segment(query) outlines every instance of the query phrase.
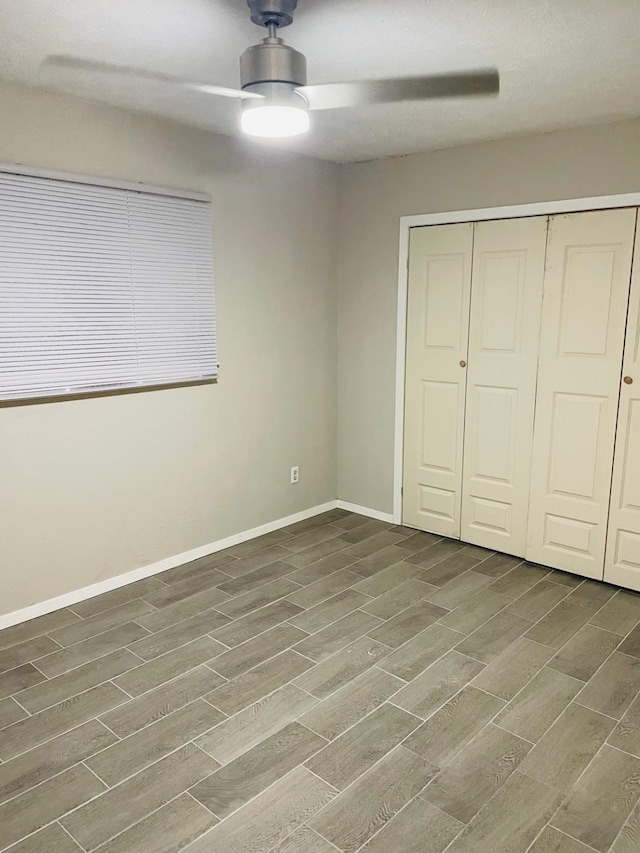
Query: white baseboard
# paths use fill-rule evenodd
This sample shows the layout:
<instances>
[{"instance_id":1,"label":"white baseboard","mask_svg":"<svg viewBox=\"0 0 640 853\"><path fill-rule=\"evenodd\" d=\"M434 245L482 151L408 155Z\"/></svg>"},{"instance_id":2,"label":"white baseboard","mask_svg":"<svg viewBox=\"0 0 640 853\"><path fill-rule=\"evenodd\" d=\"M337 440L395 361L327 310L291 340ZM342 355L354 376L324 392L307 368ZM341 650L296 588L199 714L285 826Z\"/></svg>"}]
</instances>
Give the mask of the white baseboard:
<instances>
[{"instance_id":1,"label":"white baseboard","mask_svg":"<svg viewBox=\"0 0 640 853\"><path fill-rule=\"evenodd\" d=\"M102 594L200 558L309 518L338 507L377 518L381 515L373 515L374 511L343 503L333 500L260 526L167 558L151 564L44 601L0 616L0 629L6 628Z\"/></svg>"},{"instance_id":2,"label":"white baseboard","mask_svg":"<svg viewBox=\"0 0 640 853\"><path fill-rule=\"evenodd\" d=\"M394 523L394 518L392 514L380 511L341 500L337 500L337 508L343 509L354 513L370 517L377 520L390 523Z\"/></svg>"}]
</instances>

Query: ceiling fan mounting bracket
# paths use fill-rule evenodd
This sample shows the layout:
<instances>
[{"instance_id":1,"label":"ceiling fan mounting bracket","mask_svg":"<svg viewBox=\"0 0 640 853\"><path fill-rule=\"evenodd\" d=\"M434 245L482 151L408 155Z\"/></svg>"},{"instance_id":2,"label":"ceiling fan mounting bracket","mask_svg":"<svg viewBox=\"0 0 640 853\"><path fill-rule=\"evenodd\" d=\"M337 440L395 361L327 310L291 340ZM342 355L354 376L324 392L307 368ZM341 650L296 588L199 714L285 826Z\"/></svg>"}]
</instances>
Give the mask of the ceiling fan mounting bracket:
<instances>
[{"instance_id":1,"label":"ceiling fan mounting bracket","mask_svg":"<svg viewBox=\"0 0 640 853\"><path fill-rule=\"evenodd\" d=\"M246 0L250 9L252 22L260 26L269 27L269 25L274 25L279 28L289 26L293 21L293 16L296 9L298 0Z\"/></svg>"}]
</instances>

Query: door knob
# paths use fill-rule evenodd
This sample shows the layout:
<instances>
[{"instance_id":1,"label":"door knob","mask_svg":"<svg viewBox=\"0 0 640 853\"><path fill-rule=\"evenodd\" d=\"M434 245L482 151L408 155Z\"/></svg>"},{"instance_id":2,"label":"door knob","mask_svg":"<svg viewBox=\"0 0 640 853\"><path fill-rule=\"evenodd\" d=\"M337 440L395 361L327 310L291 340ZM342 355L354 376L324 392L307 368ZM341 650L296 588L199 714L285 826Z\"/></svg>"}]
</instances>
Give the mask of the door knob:
<instances>
[{"instance_id":1,"label":"door knob","mask_svg":"<svg viewBox=\"0 0 640 853\"><path fill-rule=\"evenodd\" d=\"M633 378L630 376L625 376L623 380L625 384L629 385L633 384Z\"/></svg>"},{"instance_id":2,"label":"door knob","mask_svg":"<svg viewBox=\"0 0 640 853\"><path fill-rule=\"evenodd\" d=\"M466 366L466 362L465 360L461 360L459 364L460 364L460 367L465 368Z\"/></svg>"}]
</instances>

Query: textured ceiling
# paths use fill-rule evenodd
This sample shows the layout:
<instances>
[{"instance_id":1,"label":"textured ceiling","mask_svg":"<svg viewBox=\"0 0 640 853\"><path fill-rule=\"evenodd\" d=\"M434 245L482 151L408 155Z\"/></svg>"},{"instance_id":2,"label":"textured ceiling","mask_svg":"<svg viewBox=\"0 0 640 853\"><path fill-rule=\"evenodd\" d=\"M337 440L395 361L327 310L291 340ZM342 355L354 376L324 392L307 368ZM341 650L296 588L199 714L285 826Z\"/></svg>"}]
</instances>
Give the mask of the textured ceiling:
<instances>
[{"instance_id":1,"label":"textured ceiling","mask_svg":"<svg viewBox=\"0 0 640 853\"><path fill-rule=\"evenodd\" d=\"M503 78L499 99L398 104L314 113L312 131L304 138L275 144L334 161L355 161L445 147L505 136L607 122L640 115L640 0L300 0L295 23L282 34L289 43L307 55L310 83L416 75L497 65ZM239 82L238 57L246 47L262 38L262 31L250 22L245 0L0 0L0 78L157 114L230 135L238 133L238 103L224 99L182 91L166 85L39 67L46 55L59 53L127 64L236 88Z\"/></svg>"}]
</instances>

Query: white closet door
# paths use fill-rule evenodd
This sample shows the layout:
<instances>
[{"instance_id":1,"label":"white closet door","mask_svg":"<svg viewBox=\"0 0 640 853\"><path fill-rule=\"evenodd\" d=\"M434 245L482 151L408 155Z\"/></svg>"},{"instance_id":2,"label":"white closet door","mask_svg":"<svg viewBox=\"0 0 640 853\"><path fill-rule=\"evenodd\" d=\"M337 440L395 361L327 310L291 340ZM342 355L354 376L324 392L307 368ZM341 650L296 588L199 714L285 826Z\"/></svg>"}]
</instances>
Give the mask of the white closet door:
<instances>
[{"instance_id":1,"label":"white closet door","mask_svg":"<svg viewBox=\"0 0 640 853\"><path fill-rule=\"evenodd\" d=\"M636 239L633 274L622 375L620 404L614 461L613 482L606 553L604 577L606 581L640 591L640 266L640 232Z\"/></svg>"},{"instance_id":2,"label":"white closet door","mask_svg":"<svg viewBox=\"0 0 640 853\"><path fill-rule=\"evenodd\" d=\"M461 538L472 543L522 557L526 551L536 383L548 217L517 219L476 223L474 243L464 449L462 521Z\"/></svg>"},{"instance_id":3,"label":"white closet door","mask_svg":"<svg viewBox=\"0 0 640 853\"><path fill-rule=\"evenodd\" d=\"M538 562L594 578L603 578L605 542L611 485L615 433L636 213L634 208L553 217L550 221L543 305L539 371L535 421L532 480L527 558Z\"/></svg>"},{"instance_id":4,"label":"white closet door","mask_svg":"<svg viewBox=\"0 0 640 853\"><path fill-rule=\"evenodd\" d=\"M460 514L466 371L461 364L466 362L467 356L473 229L473 223L418 228L411 230L407 327L403 522L410 526L456 538L460 537Z\"/></svg>"}]
</instances>

